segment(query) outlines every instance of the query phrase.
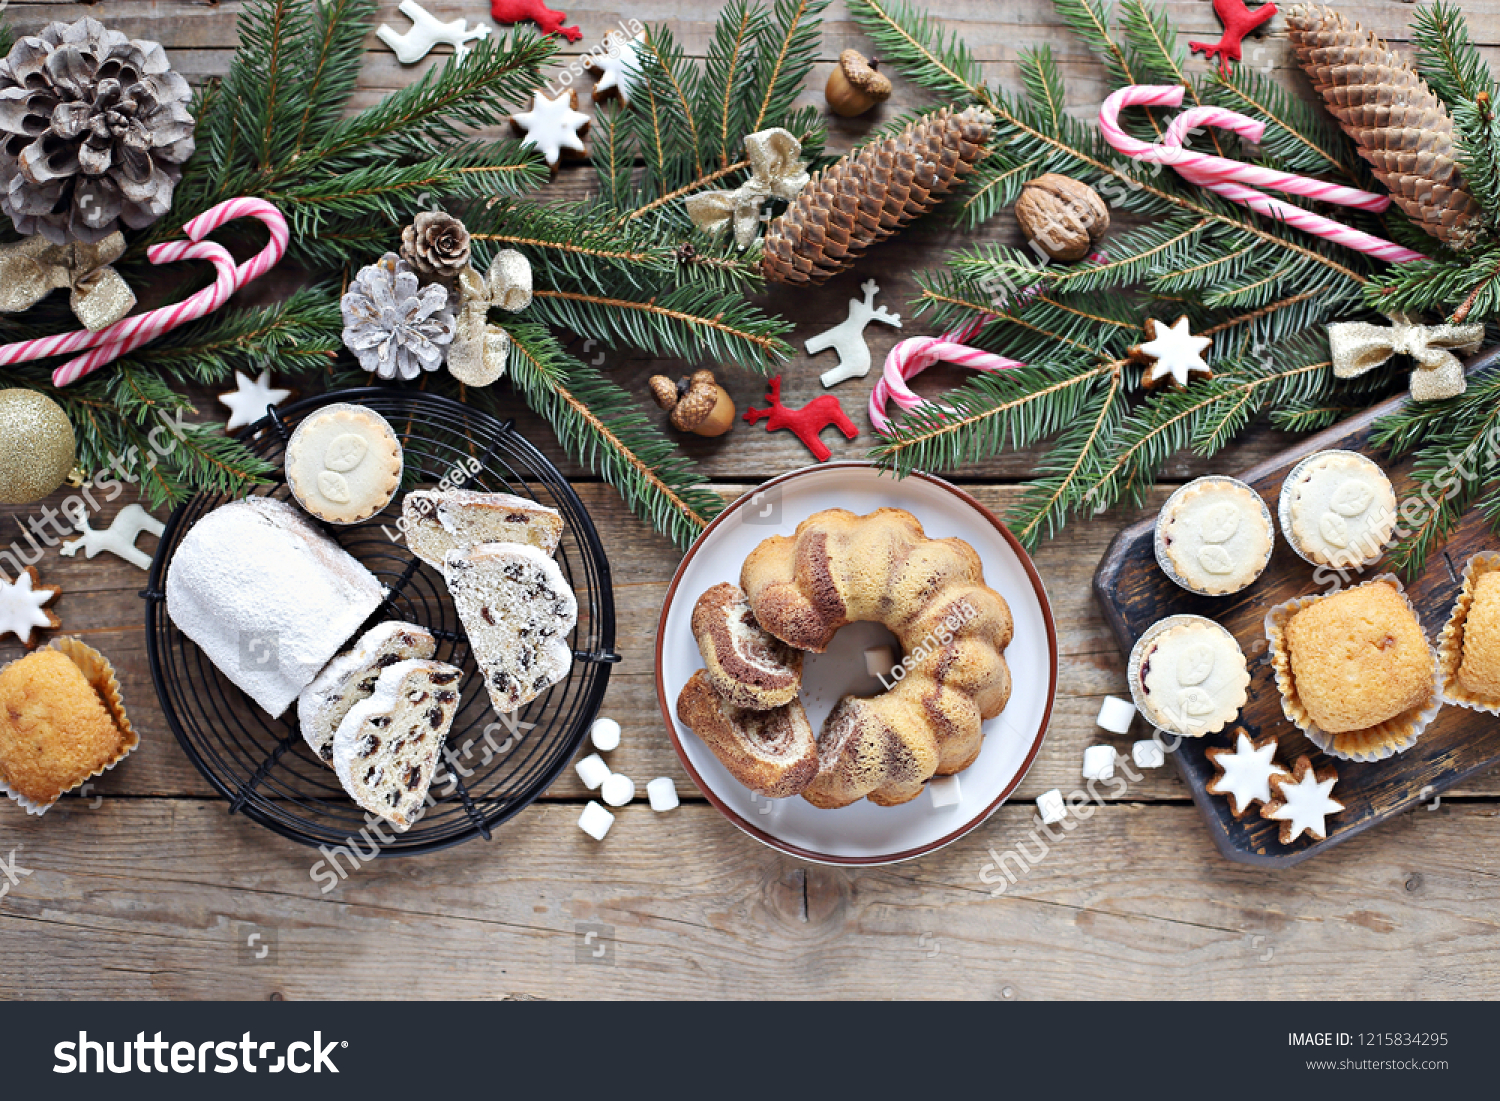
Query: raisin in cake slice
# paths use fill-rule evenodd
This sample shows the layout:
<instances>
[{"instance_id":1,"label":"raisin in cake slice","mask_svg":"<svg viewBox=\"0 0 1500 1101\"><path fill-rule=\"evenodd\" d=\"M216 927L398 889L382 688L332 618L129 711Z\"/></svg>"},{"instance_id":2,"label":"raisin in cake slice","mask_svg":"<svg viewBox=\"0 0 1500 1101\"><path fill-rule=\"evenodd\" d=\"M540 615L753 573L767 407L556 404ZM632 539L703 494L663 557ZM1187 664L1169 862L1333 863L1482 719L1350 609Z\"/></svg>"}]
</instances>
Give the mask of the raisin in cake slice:
<instances>
[{"instance_id":1,"label":"raisin in cake slice","mask_svg":"<svg viewBox=\"0 0 1500 1101\"><path fill-rule=\"evenodd\" d=\"M302 694L297 704L301 734L322 762L332 767L334 734L352 706L372 696L381 671L400 661L432 658L436 648L435 638L423 627L398 621L389 621L375 626L361 637L353 650L334 659Z\"/></svg>"},{"instance_id":2,"label":"raisin in cake slice","mask_svg":"<svg viewBox=\"0 0 1500 1101\"><path fill-rule=\"evenodd\" d=\"M435 568L442 569L448 552L488 543L516 543L535 547L550 557L555 551L563 535L564 522L557 511L527 499L504 493L488 493L466 490L413 490L403 500L403 530L410 550Z\"/></svg>"},{"instance_id":3,"label":"raisin in cake slice","mask_svg":"<svg viewBox=\"0 0 1500 1101\"><path fill-rule=\"evenodd\" d=\"M448 552L444 565L445 578L496 712L503 714L516 711L566 676L574 658L568 639L577 621L577 600L556 562L537 548L518 544L493 543Z\"/></svg>"},{"instance_id":4,"label":"raisin in cake slice","mask_svg":"<svg viewBox=\"0 0 1500 1101\"><path fill-rule=\"evenodd\" d=\"M353 706L338 727L333 740L333 764L343 786L358 805L404 831L421 815L438 760L461 701L459 686L462 670L442 662L416 659L394 663L381 673L371 697Z\"/></svg>"}]
</instances>

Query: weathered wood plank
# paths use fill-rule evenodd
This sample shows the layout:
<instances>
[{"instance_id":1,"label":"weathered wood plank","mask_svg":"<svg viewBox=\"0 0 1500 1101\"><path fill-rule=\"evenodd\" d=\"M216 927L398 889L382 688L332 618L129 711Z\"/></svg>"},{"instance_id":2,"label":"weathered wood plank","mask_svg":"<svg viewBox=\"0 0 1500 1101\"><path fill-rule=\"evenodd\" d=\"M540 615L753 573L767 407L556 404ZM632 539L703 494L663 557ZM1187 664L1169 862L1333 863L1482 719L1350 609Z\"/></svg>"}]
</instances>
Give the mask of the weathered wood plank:
<instances>
[{"instance_id":1,"label":"weathered wood plank","mask_svg":"<svg viewBox=\"0 0 1500 1101\"><path fill-rule=\"evenodd\" d=\"M1443 998L1490 997L1500 958L1493 916L1500 894L1490 855L1500 844L1500 818L1491 807L1467 805L1413 814L1280 875L1227 864L1212 850L1191 808L1115 806L1096 811L1011 885L992 868L993 858L1027 837L1027 809L1005 807L983 829L942 852L897 868L848 870L799 865L738 833L711 808L691 805L661 817L640 806L622 812L606 842L597 845L575 828L576 807L534 807L488 844L476 842L419 860L385 861L362 867L325 895L311 875L316 853L284 842L201 801L119 800L68 819L0 823L0 849L32 872L0 904L0 997L316 997L989 998ZM275 944L275 955L257 963L239 953L249 923ZM583 933L603 925L607 960L592 964Z\"/></svg>"}]
</instances>

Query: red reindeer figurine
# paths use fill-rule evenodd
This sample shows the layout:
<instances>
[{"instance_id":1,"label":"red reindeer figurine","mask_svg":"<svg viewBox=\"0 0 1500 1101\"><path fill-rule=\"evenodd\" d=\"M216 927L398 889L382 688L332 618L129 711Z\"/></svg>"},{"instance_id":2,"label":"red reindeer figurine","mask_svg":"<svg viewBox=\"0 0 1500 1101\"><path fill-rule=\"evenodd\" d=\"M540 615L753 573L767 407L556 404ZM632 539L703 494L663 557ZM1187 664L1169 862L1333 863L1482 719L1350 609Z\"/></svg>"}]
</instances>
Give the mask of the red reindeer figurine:
<instances>
[{"instance_id":1,"label":"red reindeer figurine","mask_svg":"<svg viewBox=\"0 0 1500 1101\"><path fill-rule=\"evenodd\" d=\"M747 408L743 418L752 425L763 419L767 420L766 431L789 429L812 453L818 462L828 461L832 452L819 438L820 432L831 425L837 427L851 441L858 433L858 428L845 413L837 397L832 394L821 395L799 409L789 410L780 403L781 375L769 380L769 409Z\"/></svg>"},{"instance_id":2,"label":"red reindeer figurine","mask_svg":"<svg viewBox=\"0 0 1500 1101\"><path fill-rule=\"evenodd\" d=\"M1200 52L1210 59L1218 57L1221 73L1227 77L1229 70L1229 61L1241 61L1243 39L1272 18L1278 12L1275 3L1268 2L1251 11L1243 0L1213 0L1213 8L1224 25L1224 31L1218 43L1190 41L1189 45L1191 52Z\"/></svg>"},{"instance_id":3,"label":"red reindeer figurine","mask_svg":"<svg viewBox=\"0 0 1500 1101\"><path fill-rule=\"evenodd\" d=\"M577 42L583 35L577 26L567 27L562 25L566 17L565 13L549 9L543 0L491 0L492 17L497 23L512 24L529 20L535 22L544 35L560 34L570 42Z\"/></svg>"}]
</instances>

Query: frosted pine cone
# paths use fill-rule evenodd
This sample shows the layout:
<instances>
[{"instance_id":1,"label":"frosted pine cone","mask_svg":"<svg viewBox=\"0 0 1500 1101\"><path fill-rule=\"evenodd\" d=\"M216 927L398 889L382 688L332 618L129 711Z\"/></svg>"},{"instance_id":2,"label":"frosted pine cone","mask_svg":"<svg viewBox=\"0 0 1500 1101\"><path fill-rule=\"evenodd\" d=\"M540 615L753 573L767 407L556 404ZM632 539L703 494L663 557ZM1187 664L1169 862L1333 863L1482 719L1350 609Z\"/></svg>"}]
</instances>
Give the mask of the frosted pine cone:
<instances>
[{"instance_id":1,"label":"frosted pine cone","mask_svg":"<svg viewBox=\"0 0 1500 1101\"><path fill-rule=\"evenodd\" d=\"M145 228L169 212L182 165L194 150L194 120L188 109L192 94L186 80L172 70L159 43L132 39L87 18L72 24L51 23L39 35L20 38L0 66L0 207L23 235L41 234L54 244L97 243L122 227Z\"/></svg>"},{"instance_id":2,"label":"frosted pine cone","mask_svg":"<svg viewBox=\"0 0 1500 1101\"><path fill-rule=\"evenodd\" d=\"M1336 11L1315 4L1294 6L1287 12L1288 32L1299 61L1329 109L1403 212L1424 230L1450 246L1461 248L1470 242L1481 209L1465 185L1456 162L1453 122L1442 100L1430 90L1415 68L1375 35Z\"/></svg>"},{"instance_id":3,"label":"frosted pine cone","mask_svg":"<svg viewBox=\"0 0 1500 1101\"><path fill-rule=\"evenodd\" d=\"M453 282L470 262L471 248L470 234L460 220L444 212L425 212L418 214L413 224L403 230L400 257L420 276L427 280L435 279L447 283Z\"/></svg>"},{"instance_id":4,"label":"frosted pine cone","mask_svg":"<svg viewBox=\"0 0 1500 1101\"><path fill-rule=\"evenodd\" d=\"M342 299L343 342L358 357L361 367L386 379L415 380L424 371L437 371L444 363L446 351L455 334L455 316L448 307L449 291L438 282L422 286L416 274L395 253L387 253L380 261L361 270Z\"/></svg>"}]
</instances>

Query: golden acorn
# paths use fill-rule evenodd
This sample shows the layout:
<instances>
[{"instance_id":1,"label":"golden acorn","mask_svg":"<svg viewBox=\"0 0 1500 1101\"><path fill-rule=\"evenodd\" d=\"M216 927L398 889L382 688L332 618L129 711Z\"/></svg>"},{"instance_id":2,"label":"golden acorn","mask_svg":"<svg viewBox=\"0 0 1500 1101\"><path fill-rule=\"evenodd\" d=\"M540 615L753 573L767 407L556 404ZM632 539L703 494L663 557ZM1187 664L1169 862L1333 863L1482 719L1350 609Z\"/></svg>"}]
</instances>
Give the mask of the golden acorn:
<instances>
[{"instance_id":1,"label":"golden acorn","mask_svg":"<svg viewBox=\"0 0 1500 1101\"><path fill-rule=\"evenodd\" d=\"M1289 35L1300 62L1328 108L1400 208L1413 222L1444 243L1461 248L1470 242L1481 209L1464 184L1455 157L1453 122L1442 100L1431 91L1413 66L1388 47L1380 38L1339 13L1318 5L1295 5L1287 14Z\"/></svg>"},{"instance_id":2,"label":"golden acorn","mask_svg":"<svg viewBox=\"0 0 1500 1101\"><path fill-rule=\"evenodd\" d=\"M932 209L975 167L994 126L993 114L978 106L959 112L944 108L914 121L897 135L865 146L814 176L783 215L771 224L765 238L761 269L768 281L789 284L819 283L854 264L871 244L889 237L918 216Z\"/></svg>"}]
</instances>

